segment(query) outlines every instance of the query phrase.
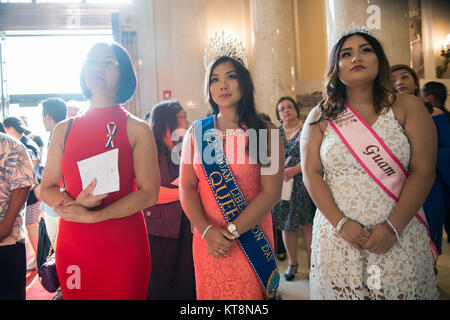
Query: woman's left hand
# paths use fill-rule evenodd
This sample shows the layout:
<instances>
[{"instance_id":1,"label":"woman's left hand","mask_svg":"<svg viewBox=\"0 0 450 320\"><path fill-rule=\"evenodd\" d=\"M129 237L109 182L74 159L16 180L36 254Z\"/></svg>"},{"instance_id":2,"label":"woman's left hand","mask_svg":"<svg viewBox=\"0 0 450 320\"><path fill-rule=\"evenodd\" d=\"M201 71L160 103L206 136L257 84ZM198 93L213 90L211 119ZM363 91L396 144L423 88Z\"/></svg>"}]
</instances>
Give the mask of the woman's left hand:
<instances>
[{"instance_id":1,"label":"woman's left hand","mask_svg":"<svg viewBox=\"0 0 450 320\"><path fill-rule=\"evenodd\" d=\"M394 245L397 240L396 236L392 235L386 228L383 224L379 224L374 226L371 232L371 236L362 247L372 253L380 254L384 254L388 252Z\"/></svg>"},{"instance_id":2,"label":"woman's left hand","mask_svg":"<svg viewBox=\"0 0 450 320\"><path fill-rule=\"evenodd\" d=\"M101 221L99 216L98 211L92 211L88 209L83 206L74 204L68 204L60 203L53 208L56 213L60 215L60 217L66 221L82 223L96 223Z\"/></svg>"}]
</instances>

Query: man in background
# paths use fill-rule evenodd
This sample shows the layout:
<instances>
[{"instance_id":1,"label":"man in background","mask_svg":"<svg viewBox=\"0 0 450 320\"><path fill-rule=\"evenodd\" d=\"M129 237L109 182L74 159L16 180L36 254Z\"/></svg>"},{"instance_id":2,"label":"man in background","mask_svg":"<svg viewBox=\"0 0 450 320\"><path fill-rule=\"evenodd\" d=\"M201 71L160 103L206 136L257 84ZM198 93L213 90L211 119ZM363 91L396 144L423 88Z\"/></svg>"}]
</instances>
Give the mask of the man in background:
<instances>
[{"instance_id":1,"label":"man in background","mask_svg":"<svg viewBox=\"0 0 450 320\"><path fill-rule=\"evenodd\" d=\"M62 121L66 119L67 113L67 106L64 100L57 98L50 98L42 102L43 117L43 121L46 131L50 132L50 135L47 147L50 143L53 131L57 124ZM44 213L44 218L49 238L52 241L55 233L59 217L52 208L43 202L41 202L41 209Z\"/></svg>"},{"instance_id":2,"label":"man in background","mask_svg":"<svg viewBox=\"0 0 450 320\"><path fill-rule=\"evenodd\" d=\"M37 183L33 171L31 160L29 155L23 144L19 141L0 132L0 171L1 175L0 184L0 300L25 300L26 296L26 256L25 241L24 218L24 208L30 188L34 187Z\"/></svg>"},{"instance_id":3,"label":"man in background","mask_svg":"<svg viewBox=\"0 0 450 320\"><path fill-rule=\"evenodd\" d=\"M50 135L47 147L47 153L49 144L52 137L52 133L58 123L66 119L68 108L65 101L59 98L50 98L41 102L43 113L42 112L44 126L46 131L50 132ZM44 219L48 236L54 247L56 247L56 235L59 217L54 211L52 207L48 205L41 201L41 209L44 213ZM61 289L59 288L56 295L53 298L53 300L63 300Z\"/></svg>"}]
</instances>

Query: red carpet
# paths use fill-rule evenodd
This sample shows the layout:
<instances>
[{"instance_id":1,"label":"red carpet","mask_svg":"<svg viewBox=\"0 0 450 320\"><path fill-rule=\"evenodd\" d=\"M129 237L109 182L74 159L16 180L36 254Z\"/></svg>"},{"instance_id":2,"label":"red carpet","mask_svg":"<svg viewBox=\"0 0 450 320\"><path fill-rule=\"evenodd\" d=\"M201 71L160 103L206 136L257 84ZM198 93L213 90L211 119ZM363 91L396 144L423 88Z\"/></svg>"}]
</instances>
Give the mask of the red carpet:
<instances>
[{"instance_id":1,"label":"red carpet","mask_svg":"<svg viewBox=\"0 0 450 320\"><path fill-rule=\"evenodd\" d=\"M37 270L32 270L34 271L27 271L26 280L26 299L29 300L51 300L51 298L57 293L50 293L45 290L42 286L38 276L37 274Z\"/></svg>"}]
</instances>

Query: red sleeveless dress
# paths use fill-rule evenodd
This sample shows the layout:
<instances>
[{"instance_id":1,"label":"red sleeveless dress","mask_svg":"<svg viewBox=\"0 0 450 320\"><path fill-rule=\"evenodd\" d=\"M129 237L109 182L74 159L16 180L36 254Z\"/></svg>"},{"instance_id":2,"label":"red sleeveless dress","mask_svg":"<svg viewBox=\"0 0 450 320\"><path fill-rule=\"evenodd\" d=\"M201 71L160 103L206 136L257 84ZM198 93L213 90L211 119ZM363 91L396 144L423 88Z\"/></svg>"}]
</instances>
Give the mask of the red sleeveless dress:
<instances>
[{"instance_id":1,"label":"red sleeveless dress","mask_svg":"<svg viewBox=\"0 0 450 320\"><path fill-rule=\"evenodd\" d=\"M145 221L141 211L127 217L109 220L93 224L77 223L60 220L56 252L56 265L61 288L65 300L82 299L146 299L151 267L150 252ZM107 151L106 144L108 140L106 128L109 122L114 122L118 128L113 139L114 148L119 148L118 164L120 180L120 190L109 195L97 209L103 208L136 190L136 183L133 165L132 152L127 133L127 120L129 113L119 105L111 107L103 108L92 108L75 119L66 141L64 154L62 160L62 171L66 184L66 191L74 200L82 190L82 184L77 162Z\"/></svg>"}]
</instances>

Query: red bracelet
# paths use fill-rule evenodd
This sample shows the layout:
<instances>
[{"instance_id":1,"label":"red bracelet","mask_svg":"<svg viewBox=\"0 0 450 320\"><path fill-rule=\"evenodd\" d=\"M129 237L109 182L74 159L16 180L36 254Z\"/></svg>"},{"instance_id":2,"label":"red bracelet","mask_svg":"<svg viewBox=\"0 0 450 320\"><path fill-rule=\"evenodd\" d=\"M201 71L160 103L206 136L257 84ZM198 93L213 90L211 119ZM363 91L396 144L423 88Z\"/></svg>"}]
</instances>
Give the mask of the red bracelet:
<instances>
[{"instance_id":1,"label":"red bracelet","mask_svg":"<svg viewBox=\"0 0 450 320\"><path fill-rule=\"evenodd\" d=\"M388 224L384 224L384 226L388 231L388 232L394 236L395 237L396 237L396 233L395 232Z\"/></svg>"}]
</instances>

